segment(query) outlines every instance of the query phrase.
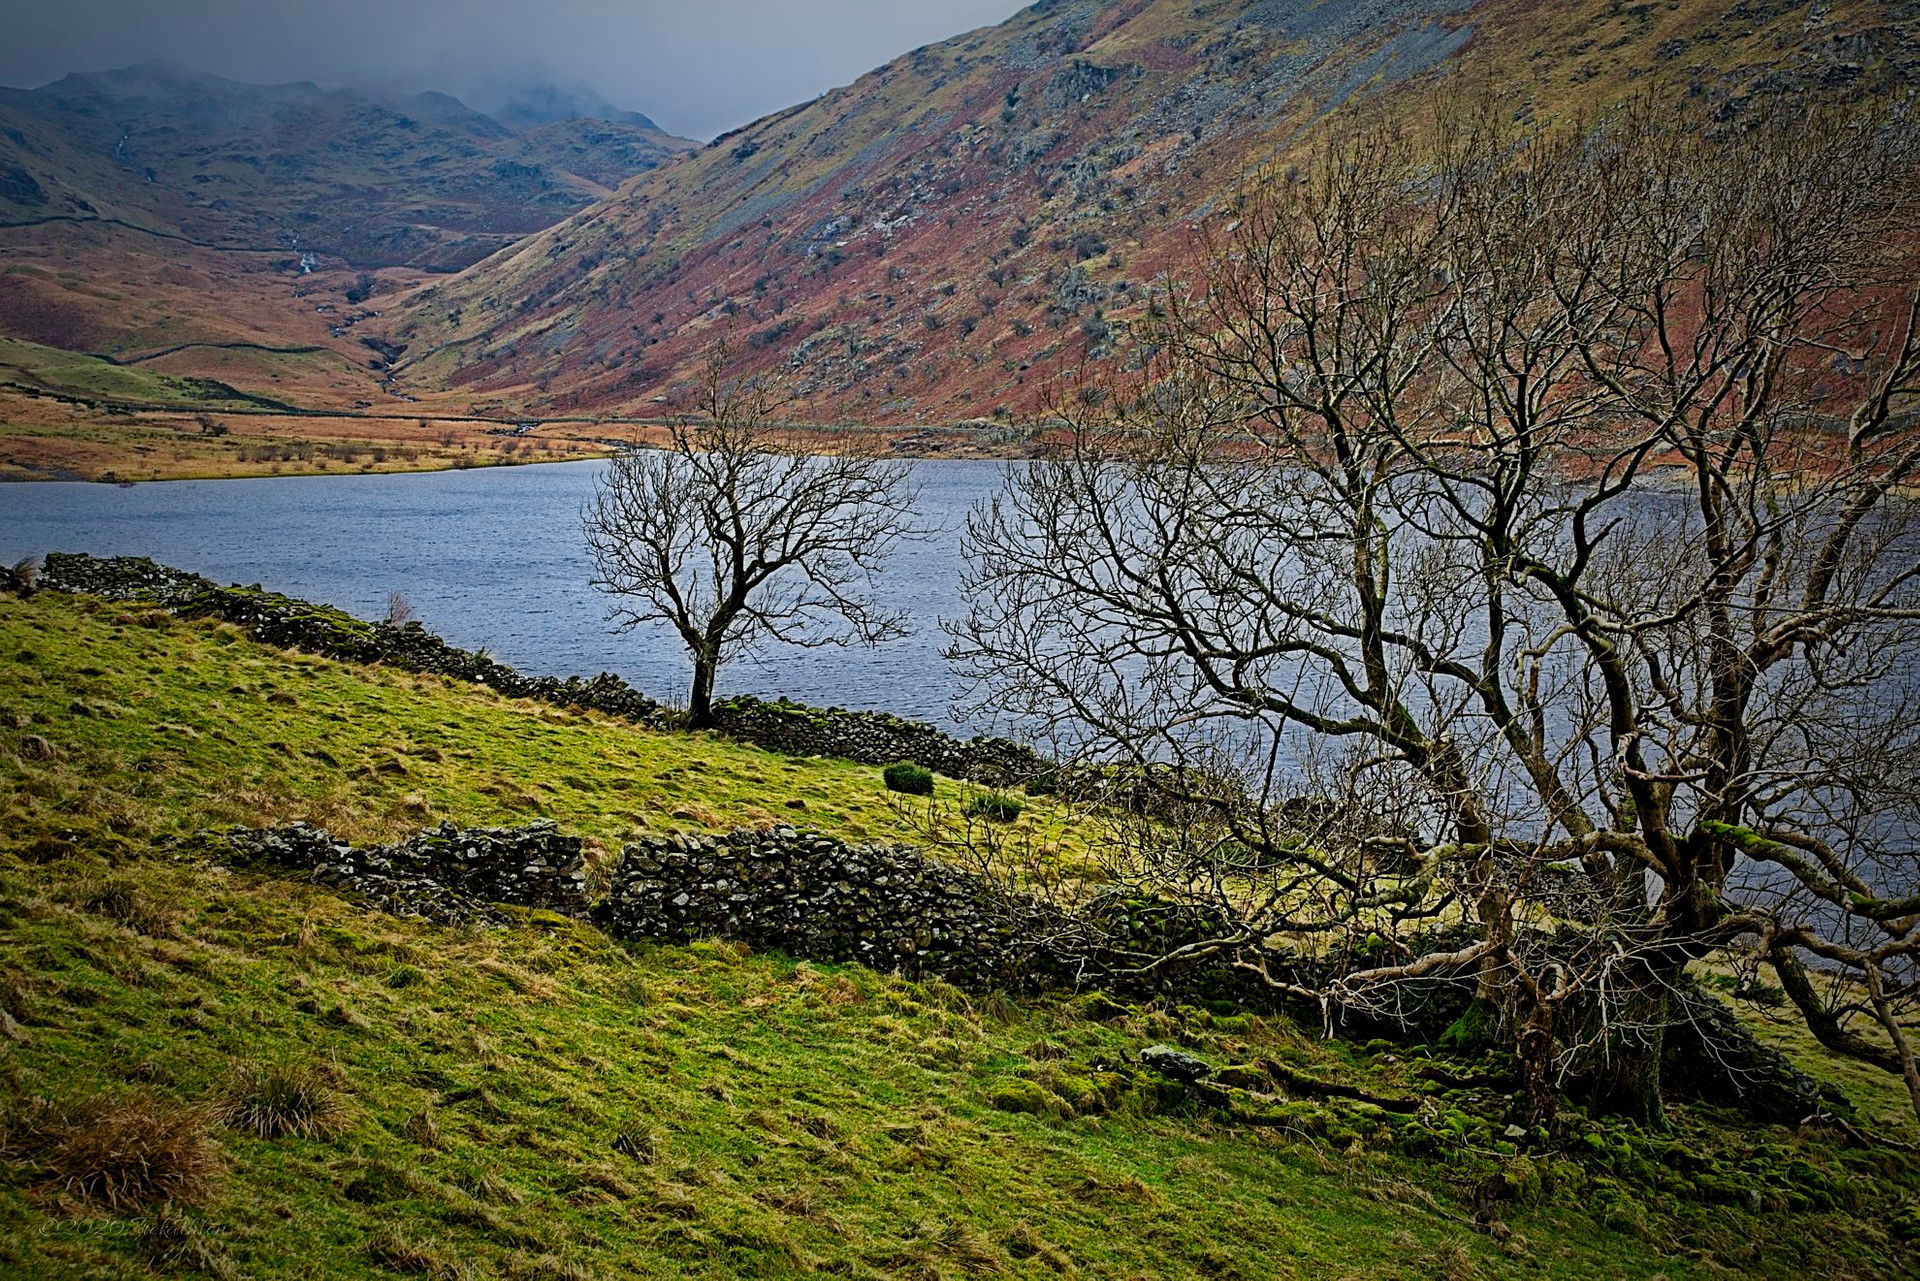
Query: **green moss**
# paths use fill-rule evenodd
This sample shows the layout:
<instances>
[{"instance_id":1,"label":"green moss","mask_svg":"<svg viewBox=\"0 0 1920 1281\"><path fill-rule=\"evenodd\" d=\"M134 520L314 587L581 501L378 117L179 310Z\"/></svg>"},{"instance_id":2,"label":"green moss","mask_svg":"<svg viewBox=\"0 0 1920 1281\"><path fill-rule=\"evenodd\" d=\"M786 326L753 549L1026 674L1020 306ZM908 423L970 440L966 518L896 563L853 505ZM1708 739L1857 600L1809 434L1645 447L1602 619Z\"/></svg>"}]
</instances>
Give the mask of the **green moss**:
<instances>
[{"instance_id":1,"label":"green moss","mask_svg":"<svg viewBox=\"0 0 1920 1281\"><path fill-rule=\"evenodd\" d=\"M1470 1004L1467 1010L1442 1033L1438 1043L1443 1050L1467 1058L1474 1058L1498 1047L1500 1041L1496 1012L1490 1006L1477 1000Z\"/></svg>"},{"instance_id":2,"label":"green moss","mask_svg":"<svg viewBox=\"0 0 1920 1281\"><path fill-rule=\"evenodd\" d=\"M1534 1161L1524 1156L1515 1156L1504 1165L1499 1174L1505 1199L1524 1206L1531 1206L1539 1203L1545 1193L1547 1186L1542 1170Z\"/></svg>"},{"instance_id":3,"label":"green moss","mask_svg":"<svg viewBox=\"0 0 1920 1281\"><path fill-rule=\"evenodd\" d=\"M995 1084L988 1093L988 1101L993 1108L1004 1112L1043 1115L1058 1111L1059 1105L1054 1095L1033 1081L1018 1079L1010 1079Z\"/></svg>"}]
</instances>

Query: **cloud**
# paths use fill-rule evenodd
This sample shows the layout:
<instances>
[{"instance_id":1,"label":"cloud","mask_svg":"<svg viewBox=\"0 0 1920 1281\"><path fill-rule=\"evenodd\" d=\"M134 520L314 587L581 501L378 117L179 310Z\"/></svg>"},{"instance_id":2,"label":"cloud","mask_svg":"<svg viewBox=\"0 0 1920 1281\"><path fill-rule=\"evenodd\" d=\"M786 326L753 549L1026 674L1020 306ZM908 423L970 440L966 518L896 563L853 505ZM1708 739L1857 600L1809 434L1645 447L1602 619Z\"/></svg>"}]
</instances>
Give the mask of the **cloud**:
<instances>
[{"instance_id":1,"label":"cloud","mask_svg":"<svg viewBox=\"0 0 1920 1281\"><path fill-rule=\"evenodd\" d=\"M232 78L263 82L301 80L384 89L440 89L488 107L526 86L545 83L593 90L623 108L645 112L670 131L703 138L816 95L912 48L1009 17L1020 0L694 0L629 0L315 0L301 5L269 0L0 0L0 84L38 85L71 71L105 69L159 57Z\"/></svg>"}]
</instances>

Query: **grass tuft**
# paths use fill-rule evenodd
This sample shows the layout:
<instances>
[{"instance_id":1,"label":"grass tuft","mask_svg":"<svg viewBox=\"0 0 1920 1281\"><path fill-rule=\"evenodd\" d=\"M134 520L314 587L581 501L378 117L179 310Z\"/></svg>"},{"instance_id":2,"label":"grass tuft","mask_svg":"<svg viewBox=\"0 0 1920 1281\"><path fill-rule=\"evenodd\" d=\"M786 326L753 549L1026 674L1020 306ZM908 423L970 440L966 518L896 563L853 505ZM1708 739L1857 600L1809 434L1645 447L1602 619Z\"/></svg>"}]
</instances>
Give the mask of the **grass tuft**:
<instances>
[{"instance_id":1,"label":"grass tuft","mask_svg":"<svg viewBox=\"0 0 1920 1281\"><path fill-rule=\"evenodd\" d=\"M996 793L980 793L969 800L963 810L967 815L987 818L992 822L1010 823L1018 819L1025 809L1024 803L1010 796Z\"/></svg>"},{"instance_id":2,"label":"grass tuft","mask_svg":"<svg viewBox=\"0 0 1920 1281\"><path fill-rule=\"evenodd\" d=\"M174 909L156 901L136 882L126 879L116 879L96 887L81 901L84 909L142 935L159 938L171 935L177 926L177 914Z\"/></svg>"},{"instance_id":3,"label":"grass tuft","mask_svg":"<svg viewBox=\"0 0 1920 1281\"><path fill-rule=\"evenodd\" d=\"M351 1109L329 1082L327 1072L313 1065L281 1062L246 1066L236 1072L222 1117L230 1127L263 1139L290 1137L311 1139L328 1137L344 1130L351 1123Z\"/></svg>"},{"instance_id":4,"label":"grass tuft","mask_svg":"<svg viewBox=\"0 0 1920 1281\"><path fill-rule=\"evenodd\" d=\"M59 759L62 754L49 740L42 736L30 733L21 739L18 746L18 753L22 760L37 762L49 762Z\"/></svg>"},{"instance_id":5,"label":"grass tuft","mask_svg":"<svg viewBox=\"0 0 1920 1281\"><path fill-rule=\"evenodd\" d=\"M150 1267L156 1272L201 1274L221 1279L238 1278L240 1274L230 1258L202 1225L170 1202L156 1209L139 1231L139 1241Z\"/></svg>"},{"instance_id":6,"label":"grass tuft","mask_svg":"<svg viewBox=\"0 0 1920 1281\"><path fill-rule=\"evenodd\" d=\"M402 1126L400 1132L403 1137L416 1145L430 1149L439 1149L443 1144L443 1139L437 1119L432 1111L424 1109L412 1114Z\"/></svg>"},{"instance_id":7,"label":"grass tuft","mask_svg":"<svg viewBox=\"0 0 1920 1281\"><path fill-rule=\"evenodd\" d=\"M164 1202L199 1205L210 1198L225 1167L211 1133L213 1117L208 1108L183 1104L147 1090L99 1093L73 1103L36 1097L15 1105L0 1127L0 1158L27 1169L41 1187L114 1211L136 1211Z\"/></svg>"},{"instance_id":8,"label":"grass tuft","mask_svg":"<svg viewBox=\"0 0 1920 1281\"><path fill-rule=\"evenodd\" d=\"M414 1239L390 1227L381 1230L368 1243L365 1250L368 1260L380 1268L399 1273L426 1276L439 1281L472 1281L478 1274L467 1261L449 1257L436 1242L430 1239Z\"/></svg>"}]
</instances>

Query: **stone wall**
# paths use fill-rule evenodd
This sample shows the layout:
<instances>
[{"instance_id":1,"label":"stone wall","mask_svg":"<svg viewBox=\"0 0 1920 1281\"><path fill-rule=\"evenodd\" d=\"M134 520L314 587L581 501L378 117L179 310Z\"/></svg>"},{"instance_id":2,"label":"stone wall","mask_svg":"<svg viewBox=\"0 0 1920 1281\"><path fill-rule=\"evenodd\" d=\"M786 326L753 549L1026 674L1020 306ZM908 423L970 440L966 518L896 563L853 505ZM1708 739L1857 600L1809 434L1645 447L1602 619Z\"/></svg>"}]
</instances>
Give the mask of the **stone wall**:
<instances>
[{"instance_id":1,"label":"stone wall","mask_svg":"<svg viewBox=\"0 0 1920 1281\"><path fill-rule=\"evenodd\" d=\"M579 838L563 836L550 819L514 828L458 829L447 822L393 845L354 847L309 824L230 832L220 837L240 865L264 863L310 873L315 881L357 894L378 910L453 924L509 922L495 904L540 908L591 919L616 938L677 942L721 937L818 961L859 963L878 970L942 979L972 991L1105 990L1125 995L1274 1008L1273 994L1255 979L1208 960L1133 973L1141 961L1206 935L1209 923L1169 903L1114 896L1072 912L897 845L851 844L794 827L646 837L626 845L605 899L589 900ZM1270 958L1276 972L1301 983L1314 980L1304 961L1276 952Z\"/></svg>"},{"instance_id":2,"label":"stone wall","mask_svg":"<svg viewBox=\"0 0 1920 1281\"><path fill-rule=\"evenodd\" d=\"M1047 764L1031 747L1005 738L981 736L962 740L928 724L884 713L814 708L784 700L770 701L743 695L715 703L715 722L727 735L791 755L832 756L878 766L907 760L948 776L975 780L995 786L1010 786L1033 779Z\"/></svg>"},{"instance_id":3,"label":"stone wall","mask_svg":"<svg viewBox=\"0 0 1920 1281\"><path fill-rule=\"evenodd\" d=\"M1208 957L1139 973L1142 962L1213 934L1211 921L1168 902L1112 895L1071 911L927 857L911 847L845 843L803 829L783 827L718 835L649 836L627 846L595 919L617 937L681 941L718 936L821 961L848 961L916 977L937 977L969 990L1035 991L1097 989L1133 996L1224 1002L1247 1008L1276 1008L1275 992L1255 977ZM1309 961L1274 951L1268 961L1275 975L1297 982L1313 982Z\"/></svg>"},{"instance_id":4,"label":"stone wall","mask_svg":"<svg viewBox=\"0 0 1920 1281\"><path fill-rule=\"evenodd\" d=\"M537 820L522 827L460 829L447 822L393 845L353 847L306 823L228 833L224 838L242 863L264 862L310 873L317 882L358 894L379 910L448 924L505 923L512 918L497 910L496 903L536 908L582 917L590 911L580 838L563 835L551 820Z\"/></svg>"},{"instance_id":5,"label":"stone wall","mask_svg":"<svg viewBox=\"0 0 1920 1281\"><path fill-rule=\"evenodd\" d=\"M940 977L964 987L1034 990L1058 985L1063 976L1057 946L1036 945L1035 940L1058 940L1069 924L1063 914L1040 903L997 893L982 878L932 862L907 846L850 845L816 834L784 827L719 835L650 836L627 846L597 918L616 937L685 941L709 937L729 938L815 960L858 962L879 970Z\"/></svg>"},{"instance_id":6,"label":"stone wall","mask_svg":"<svg viewBox=\"0 0 1920 1281\"><path fill-rule=\"evenodd\" d=\"M416 622L399 625L361 620L343 611L251 587L222 587L200 576L164 567L144 558L102 558L55 552L47 556L39 578L42 588L90 594L109 599L148 600L184 617L215 617L242 627L263 643L357 663L382 663L488 686L507 696L593 710L660 728L672 720L670 711L608 672L589 679L528 676L481 653L454 648Z\"/></svg>"},{"instance_id":7,"label":"stone wall","mask_svg":"<svg viewBox=\"0 0 1920 1281\"><path fill-rule=\"evenodd\" d=\"M579 842L542 820L517 828L458 829L447 823L394 845L354 848L307 824L231 833L222 838L242 864L268 863L309 872L316 881L357 894L378 910L451 924L508 924L515 918L497 904L541 908L593 920L615 938L677 942L721 937L811 960L855 963L916 978L939 978L971 991L1102 991L1133 1000L1157 998L1255 1011L1285 1010L1312 1027L1321 1021L1318 1007L1290 1005L1256 977L1208 958L1140 972L1141 963L1210 934L1210 921L1165 901L1112 896L1073 912L1001 887L903 846L853 845L791 827L713 835L648 836L626 846L606 899L589 901ZM1845 1096L1812 1080L1754 1037L1729 1009L1696 989L1676 994L1679 1016L1668 1031L1663 1078L1670 1095L1739 1108L1757 1119L1791 1125L1822 1111L1847 1112ZM1421 1001L1441 1000L1432 1010L1403 1010L1411 1024L1344 1019L1344 1035L1428 1036L1456 1016L1471 984L1422 988ZM1310 989L1328 978L1304 957L1270 949L1265 958L1274 977Z\"/></svg>"},{"instance_id":8,"label":"stone wall","mask_svg":"<svg viewBox=\"0 0 1920 1281\"><path fill-rule=\"evenodd\" d=\"M258 641L356 663L381 663L484 685L507 696L596 711L656 728L670 728L678 717L610 672L586 679L526 675L481 653L457 649L415 622L402 625L363 621L340 610L252 587L230 587L141 558L97 558L82 554L49 553L39 576L40 587L113 599L150 601L185 617L215 617L243 627ZM738 740L790 755L828 755L879 766L905 760L945 774L1005 786L1033 778L1045 764L1030 747L1004 738L959 739L930 725L882 713L813 708L789 702L737 697L715 705L720 730Z\"/></svg>"}]
</instances>

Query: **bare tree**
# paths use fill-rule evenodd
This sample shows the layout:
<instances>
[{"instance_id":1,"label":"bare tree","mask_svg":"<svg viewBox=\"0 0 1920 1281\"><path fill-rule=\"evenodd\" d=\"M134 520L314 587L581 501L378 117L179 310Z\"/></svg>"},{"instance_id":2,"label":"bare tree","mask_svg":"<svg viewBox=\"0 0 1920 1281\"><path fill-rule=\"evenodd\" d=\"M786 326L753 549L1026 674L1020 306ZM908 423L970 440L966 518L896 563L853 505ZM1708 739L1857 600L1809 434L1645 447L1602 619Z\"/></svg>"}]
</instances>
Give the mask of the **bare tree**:
<instances>
[{"instance_id":1,"label":"bare tree","mask_svg":"<svg viewBox=\"0 0 1920 1281\"><path fill-rule=\"evenodd\" d=\"M678 634L693 663L688 722L696 728L711 726L715 675L726 659L766 641L808 647L879 642L906 632L905 617L875 607L871 582L897 541L922 535L912 520L919 496L908 464L856 452L810 457L782 424L792 402L779 378L733 376L724 340L710 354L694 411L671 422L665 449L629 448L615 456L583 512L584 533L597 570L593 586L615 597L609 615L622 631L646 623L664 623Z\"/></svg>"},{"instance_id":2,"label":"bare tree","mask_svg":"<svg viewBox=\"0 0 1920 1281\"><path fill-rule=\"evenodd\" d=\"M1387 130L1338 140L1307 165L1256 183L1206 249L1202 290L1168 292L1153 365L1139 380L1063 407L1071 439L969 522L968 612L951 649L997 707L1069 728L1080 761L1122 768L1159 790L1179 823L1134 824L1106 872L1205 905L1225 926L1197 950L1264 972L1267 940L1289 936L1330 962L1329 978L1291 995L1390 1014L1416 978L1468 982L1515 1049L1536 1117L1577 1072L1603 1105L1646 1117L1659 1111L1659 1057L1675 985L1690 962L1735 943L1794 974L1806 952L1851 975L1852 1005L1801 988L1813 1024L1871 1018L1881 1035L1822 1038L1900 1072L1920 1091L1898 1014L1920 991L1920 868L1908 836L1920 813L1920 709L1907 692L1920 648L1920 533L1902 493L1920 459L1912 418L1920 376L1914 269L1896 250L1914 165L1902 122L1816 109L1713 137L1645 103L1591 126L1515 139L1484 109L1449 115L1415 141Z\"/></svg>"}]
</instances>

